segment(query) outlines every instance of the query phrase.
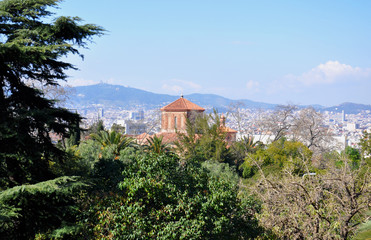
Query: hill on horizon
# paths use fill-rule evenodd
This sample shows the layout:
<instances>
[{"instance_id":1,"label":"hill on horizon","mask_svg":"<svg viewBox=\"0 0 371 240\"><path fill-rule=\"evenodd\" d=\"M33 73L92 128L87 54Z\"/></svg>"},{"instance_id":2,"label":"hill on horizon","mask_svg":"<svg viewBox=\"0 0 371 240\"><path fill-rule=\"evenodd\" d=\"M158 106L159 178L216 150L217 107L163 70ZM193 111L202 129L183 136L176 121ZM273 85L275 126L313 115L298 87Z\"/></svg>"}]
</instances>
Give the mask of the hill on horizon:
<instances>
[{"instance_id":1,"label":"hill on horizon","mask_svg":"<svg viewBox=\"0 0 371 240\"><path fill-rule=\"evenodd\" d=\"M179 98L180 97L166 94L159 94L134 88L118 85L114 85L103 83L99 84L73 87L74 92L69 100L73 103L70 105L86 106L96 104L100 104L107 107L136 108L139 106L142 108L147 109L159 108ZM184 97L193 102L207 109L212 109L214 108L222 112L226 110L232 103L241 103L243 108L251 108L272 109L277 105L268 103L256 102L244 99L240 100L233 100L214 94L203 94L196 93L192 94L186 95Z\"/></svg>"},{"instance_id":2,"label":"hill on horizon","mask_svg":"<svg viewBox=\"0 0 371 240\"><path fill-rule=\"evenodd\" d=\"M339 113L343 111L347 114L357 114L363 111L371 111L371 105L359 104L348 102L347 102L334 106L322 109L324 111L339 112Z\"/></svg>"},{"instance_id":3,"label":"hill on horizon","mask_svg":"<svg viewBox=\"0 0 371 240\"><path fill-rule=\"evenodd\" d=\"M119 107L125 109L136 109L139 107L145 109L153 109L162 107L179 98L179 96L164 94L159 94L135 88L103 83L98 83L100 84L73 87L73 93L70 99L72 106L85 107L93 105L102 105L106 107ZM246 99L233 100L214 94L208 94L192 93L194 94L185 95L184 97L208 110L215 108L220 112L225 112L233 104L238 104L241 108L258 109L273 109L279 104L273 104L261 102L257 102ZM359 104L346 102L333 107L326 107L318 105L312 105L315 109L323 111L339 112L343 111L348 114L356 114L367 110L371 111L371 105ZM300 106L304 108L308 106Z\"/></svg>"}]
</instances>

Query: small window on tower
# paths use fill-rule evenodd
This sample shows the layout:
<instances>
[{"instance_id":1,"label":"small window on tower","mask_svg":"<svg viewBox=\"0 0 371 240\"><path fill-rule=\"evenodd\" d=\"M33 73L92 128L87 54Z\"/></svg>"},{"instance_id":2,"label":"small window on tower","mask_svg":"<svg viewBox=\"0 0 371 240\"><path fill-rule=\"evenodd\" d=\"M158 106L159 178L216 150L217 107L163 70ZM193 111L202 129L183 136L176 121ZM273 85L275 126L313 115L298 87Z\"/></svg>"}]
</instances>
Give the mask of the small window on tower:
<instances>
[{"instance_id":1,"label":"small window on tower","mask_svg":"<svg viewBox=\"0 0 371 240\"><path fill-rule=\"evenodd\" d=\"M177 127L177 117L174 117L174 126L176 130Z\"/></svg>"}]
</instances>

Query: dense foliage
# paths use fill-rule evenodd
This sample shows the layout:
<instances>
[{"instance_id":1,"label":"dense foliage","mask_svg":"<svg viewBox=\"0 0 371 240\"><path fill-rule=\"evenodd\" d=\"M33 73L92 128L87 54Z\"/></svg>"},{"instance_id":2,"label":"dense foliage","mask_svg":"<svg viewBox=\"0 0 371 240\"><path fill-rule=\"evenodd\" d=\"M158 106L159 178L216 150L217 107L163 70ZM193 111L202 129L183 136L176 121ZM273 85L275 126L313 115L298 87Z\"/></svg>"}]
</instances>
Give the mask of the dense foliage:
<instances>
[{"instance_id":1,"label":"dense foliage","mask_svg":"<svg viewBox=\"0 0 371 240\"><path fill-rule=\"evenodd\" d=\"M248 178L254 176L257 172L259 175L259 168L263 170L267 174L280 174L281 171L286 168L290 168L294 173L298 175L302 175L309 170L314 170L311 166L310 161L312 156L312 152L303 144L299 142L288 141L284 138L280 138L280 139L272 143L265 147L261 146L253 152L247 154L244 163L240 166L243 170L243 176Z\"/></svg>"},{"instance_id":2,"label":"dense foliage","mask_svg":"<svg viewBox=\"0 0 371 240\"><path fill-rule=\"evenodd\" d=\"M54 99L46 99L41 91L26 82L36 82L42 85L58 85L58 81L66 78L64 71L75 68L71 64L61 61L61 58L69 54L79 54L77 47L84 47L87 41L93 36L102 33L102 28L90 24L80 25L80 18L60 17L52 21L48 20L52 15L49 7L56 7L58 0L5 0L0 2L0 152L1 156L0 173L0 188L3 189L7 187L25 183L34 183L49 179L53 177L48 170L49 161L55 161L62 160L65 154L52 144L49 134L66 135L69 129L80 120L79 116L55 105Z\"/></svg>"},{"instance_id":3,"label":"dense foliage","mask_svg":"<svg viewBox=\"0 0 371 240\"><path fill-rule=\"evenodd\" d=\"M83 185L77 178L71 177L54 178L59 176L50 166L69 160L69 155L63 150L52 143L50 135L66 137L77 129L80 116L65 109L57 106L54 99L47 99L42 91L36 86L57 86L59 80L66 80L65 70L74 69L74 66L61 60L69 54L79 54L78 47L84 47L93 36L101 34L103 30L97 26L89 24L80 24L80 19L76 17L60 17L53 19L50 9L57 6L59 0L5 0L0 2L0 171L1 209L0 213L1 225L0 233L2 238L15 239L33 239L36 232L50 232L74 221L73 215L75 190L75 186Z\"/></svg>"},{"instance_id":4,"label":"dense foliage","mask_svg":"<svg viewBox=\"0 0 371 240\"><path fill-rule=\"evenodd\" d=\"M209 115L198 115L193 119L187 119L186 128L186 133L179 133L178 138L178 142L176 142L177 151L180 155L186 159L190 159L195 158L199 159L200 161L204 161L212 159L216 161L223 162L232 162L230 150L227 146L227 142L225 141L226 133L222 131L221 127L221 121L219 116L214 110L214 113Z\"/></svg>"},{"instance_id":5,"label":"dense foliage","mask_svg":"<svg viewBox=\"0 0 371 240\"><path fill-rule=\"evenodd\" d=\"M44 232L48 232L52 237L56 232L68 229L72 231L77 231L76 216L78 212L76 198L80 190L87 186L76 177L66 177L66 176L42 182L36 184L19 186L8 189L0 193L0 236L6 237L6 239L32 239L37 233Z\"/></svg>"},{"instance_id":6,"label":"dense foliage","mask_svg":"<svg viewBox=\"0 0 371 240\"><path fill-rule=\"evenodd\" d=\"M321 116L312 109L302 111L302 118L294 119L292 105L278 110L275 115L266 119L265 125L276 136L271 144L255 143L250 136L234 143L227 142L217 113L189 119L186 133L179 133L176 147L163 143L162 137L152 136L145 145L135 144L134 140L120 133L123 129L116 126L110 131L105 130L103 122L99 121L81 135L79 126L80 116L58 106L54 99L48 99L38 86L58 86L58 81L66 78L65 71L75 67L60 60L70 53L79 54L78 48L83 46L95 35L100 35L104 29L90 24L80 25L77 17L60 17L53 20L49 9L57 6L60 0L5 0L0 2L0 225L0 239L224 239L349 239L353 236L357 239L365 239L369 233L370 220L370 165L371 133L365 133L360 145L362 149L347 148L341 153L322 151L327 148L321 145L328 136L321 135ZM295 141L287 141L284 136L289 129L295 129ZM57 144L51 142L50 133L61 138ZM307 133L308 129L316 138ZM314 159L312 150L317 152Z\"/></svg>"},{"instance_id":7,"label":"dense foliage","mask_svg":"<svg viewBox=\"0 0 371 240\"><path fill-rule=\"evenodd\" d=\"M256 237L261 231L253 214L258 210L258 205L254 201L244 202L237 198L238 190L237 177L230 177L236 175L226 166L219 166L220 170L218 174L214 174L204 167L197 161L189 161L185 164L180 164L177 158L166 155L146 154L137 158L127 165L123 171L124 179L119 185L119 191L113 192L107 195L97 195L91 198L87 207L93 214L88 217L92 230L91 234L100 239L147 239L151 238L162 239L232 239Z\"/></svg>"}]
</instances>

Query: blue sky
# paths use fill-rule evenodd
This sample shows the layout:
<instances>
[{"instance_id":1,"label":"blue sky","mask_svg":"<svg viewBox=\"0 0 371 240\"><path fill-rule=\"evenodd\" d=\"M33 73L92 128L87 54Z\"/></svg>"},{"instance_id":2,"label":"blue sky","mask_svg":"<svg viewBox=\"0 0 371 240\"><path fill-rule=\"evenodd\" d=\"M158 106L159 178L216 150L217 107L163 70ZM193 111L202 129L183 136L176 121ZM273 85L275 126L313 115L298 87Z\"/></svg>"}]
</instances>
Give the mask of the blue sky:
<instances>
[{"instance_id":1,"label":"blue sky","mask_svg":"<svg viewBox=\"0 0 371 240\"><path fill-rule=\"evenodd\" d=\"M87 23L94 23L107 29L107 34L94 40L87 50L82 50L85 56L84 62L77 57L72 56L67 59L81 70L68 72L70 85L87 85L102 82L128 86L159 93L165 93L175 95L195 93L211 93L234 99L247 99L271 103L320 104L327 106L348 102L371 104L371 1L365 0L352 1L332 0L283 1L215 0L112 0L101 1L66 0L60 4L57 15L80 16Z\"/></svg>"}]
</instances>

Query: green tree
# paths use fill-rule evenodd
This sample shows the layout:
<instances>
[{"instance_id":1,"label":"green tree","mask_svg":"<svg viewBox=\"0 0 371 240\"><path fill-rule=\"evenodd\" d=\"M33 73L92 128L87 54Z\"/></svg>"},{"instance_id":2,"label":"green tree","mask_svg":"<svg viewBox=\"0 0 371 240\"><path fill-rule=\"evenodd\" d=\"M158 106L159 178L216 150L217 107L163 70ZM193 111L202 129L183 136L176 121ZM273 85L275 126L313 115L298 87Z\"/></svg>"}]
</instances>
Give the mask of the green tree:
<instances>
[{"instance_id":1,"label":"green tree","mask_svg":"<svg viewBox=\"0 0 371 240\"><path fill-rule=\"evenodd\" d=\"M78 177L65 177L67 176L34 184L18 186L0 192L0 233L1 239L34 239L35 235L39 233L43 233L52 236L58 232L60 233L65 232L71 234L75 233L79 231L79 227L75 224L77 220L76 216L78 213L76 206L76 197L81 189L85 188L86 184L82 183Z\"/></svg>"},{"instance_id":2,"label":"green tree","mask_svg":"<svg viewBox=\"0 0 371 240\"><path fill-rule=\"evenodd\" d=\"M59 0L5 0L0 2L0 146L1 162L0 167L2 185L14 186L21 183L42 181L52 177L48 171L48 161L54 161L63 156L62 152L51 143L49 133L65 135L69 127L80 120L79 115L72 113L65 109L56 107L54 101L46 99L41 91L26 84L25 81L36 81L46 85L58 85L58 81L66 79L65 70L74 69L73 65L60 60L69 54L79 54L78 47L84 47L91 37L102 33L102 28L90 24L80 25L81 18L75 17L60 17L50 21L52 14L49 9L57 6Z\"/></svg>"},{"instance_id":3,"label":"green tree","mask_svg":"<svg viewBox=\"0 0 371 240\"><path fill-rule=\"evenodd\" d=\"M220 117L215 110L213 114L196 116L196 118L191 120L187 119L186 128L186 133L178 133L178 142L175 143L178 151L180 155L186 159L193 158L197 158L202 161L211 160L215 160L221 162L227 162L233 164L233 162L230 151L227 147L227 142L225 141L226 133L222 131Z\"/></svg>"},{"instance_id":4,"label":"green tree","mask_svg":"<svg viewBox=\"0 0 371 240\"><path fill-rule=\"evenodd\" d=\"M260 234L260 229L253 214L259 209L255 201L242 201L237 197L238 191L238 178L235 172L229 168L227 164L221 165L217 162L207 163L204 168L199 162L190 159L185 163L180 163L175 156L152 154L147 154L137 158L126 166L123 172L124 178L120 185L120 192L91 197L83 211L86 215L85 221L89 223L87 231L96 238L103 239L244 239L253 238Z\"/></svg>"},{"instance_id":5,"label":"green tree","mask_svg":"<svg viewBox=\"0 0 371 240\"><path fill-rule=\"evenodd\" d=\"M51 167L54 163L63 161L70 156L52 143L49 134L53 133L62 137L67 137L79 127L75 124L80 121L80 116L56 105L56 100L48 99L41 90L31 83L33 82L43 86L58 86L60 80L66 80L65 70L76 68L71 64L63 61L68 54L77 54L82 56L79 52L79 47L85 47L93 36L102 34L103 29L95 25L89 24L80 24L81 20L77 17L64 17L52 18L53 14L50 9L57 6L60 0L2 0L0 4L0 189L4 191L0 192L0 222L6 224L1 226L1 237L5 236L9 239L34 239L36 234L48 234L57 229L66 230L74 220L74 209L76 191L83 185L77 177L65 177L53 179L56 175L52 172Z\"/></svg>"},{"instance_id":6,"label":"green tree","mask_svg":"<svg viewBox=\"0 0 371 240\"><path fill-rule=\"evenodd\" d=\"M93 133L90 135L92 139L100 143L102 147L102 151L104 149L111 149L111 150L117 160L118 158L121 150L133 145L133 139L122 134L114 131L107 131L103 130L98 133Z\"/></svg>"},{"instance_id":7,"label":"green tree","mask_svg":"<svg viewBox=\"0 0 371 240\"><path fill-rule=\"evenodd\" d=\"M351 164L353 168L358 168L361 161L361 155L359 150L351 147L349 146L347 146L344 151L344 152L351 161L350 165Z\"/></svg>"},{"instance_id":8,"label":"green tree","mask_svg":"<svg viewBox=\"0 0 371 240\"><path fill-rule=\"evenodd\" d=\"M156 135L152 137L151 136L148 140L148 144L144 147L147 151L159 154L167 153L170 151L170 147L168 144L164 143L163 142L163 136L157 137Z\"/></svg>"},{"instance_id":9,"label":"green tree","mask_svg":"<svg viewBox=\"0 0 371 240\"><path fill-rule=\"evenodd\" d=\"M243 173L243 169L244 168L240 167L244 162L247 156L250 154L254 153L259 149L263 147L263 144L260 142L254 142L254 140L253 136L247 136L249 137L244 137L241 139L233 143L230 148L232 156L234 162L233 162L241 176Z\"/></svg>"},{"instance_id":10,"label":"green tree","mask_svg":"<svg viewBox=\"0 0 371 240\"><path fill-rule=\"evenodd\" d=\"M309 170L307 169L314 170L311 165L311 161L312 153L305 145L299 142L292 141L288 141L284 138L278 139L280 140L275 141L270 144L265 148L260 148L255 152L247 154L244 163L240 166L243 170L243 176L248 178L254 176L259 170L258 166L267 174L277 174L279 175L282 170L287 167L291 167L295 174L302 175Z\"/></svg>"},{"instance_id":11,"label":"green tree","mask_svg":"<svg viewBox=\"0 0 371 240\"><path fill-rule=\"evenodd\" d=\"M369 167L371 167L371 132L369 132L365 131L361 140L360 141L359 145L361 146L361 154L364 159L365 159L368 166Z\"/></svg>"}]
</instances>

